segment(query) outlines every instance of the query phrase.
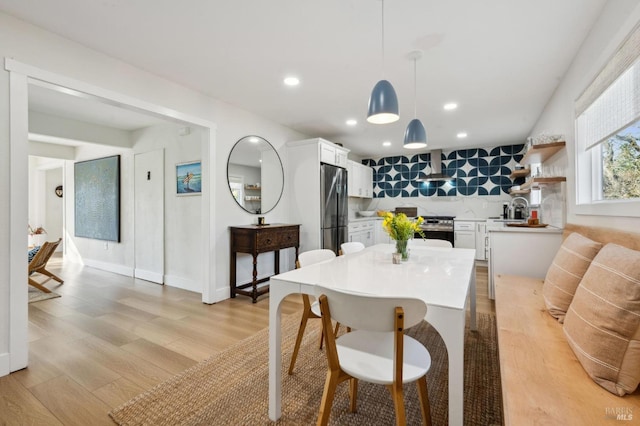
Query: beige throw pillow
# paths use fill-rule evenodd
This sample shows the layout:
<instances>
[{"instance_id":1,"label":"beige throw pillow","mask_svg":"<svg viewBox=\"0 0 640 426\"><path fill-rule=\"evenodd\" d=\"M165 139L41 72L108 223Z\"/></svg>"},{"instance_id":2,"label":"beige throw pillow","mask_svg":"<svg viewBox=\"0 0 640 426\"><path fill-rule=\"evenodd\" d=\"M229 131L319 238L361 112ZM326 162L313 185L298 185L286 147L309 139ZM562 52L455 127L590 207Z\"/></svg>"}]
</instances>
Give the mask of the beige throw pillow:
<instances>
[{"instance_id":1,"label":"beige throw pillow","mask_svg":"<svg viewBox=\"0 0 640 426\"><path fill-rule=\"evenodd\" d=\"M547 272L543 287L543 295L546 306L550 314L562 323L579 284L592 261L602 247L601 243L593 241L577 233L572 233L563 242Z\"/></svg>"},{"instance_id":2,"label":"beige throw pillow","mask_svg":"<svg viewBox=\"0 0 640 426\"><path fill-rule=\"evenodd\" d=\"M640 252L613 244L607 244L598 254L592 262L578 288L565 318L564 332L568 342L576 356L591 378L602 387L613 393L621 396L634 392L640 382Z\"/></svg>"}]
</instances>

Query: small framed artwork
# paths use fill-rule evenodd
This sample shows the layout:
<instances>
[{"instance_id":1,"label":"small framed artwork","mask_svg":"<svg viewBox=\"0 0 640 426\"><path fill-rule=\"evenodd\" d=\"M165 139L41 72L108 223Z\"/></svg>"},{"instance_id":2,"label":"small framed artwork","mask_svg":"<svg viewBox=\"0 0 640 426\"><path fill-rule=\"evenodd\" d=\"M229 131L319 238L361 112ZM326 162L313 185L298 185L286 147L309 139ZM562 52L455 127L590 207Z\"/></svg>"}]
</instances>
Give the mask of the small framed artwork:
<instances>
[{"instance_id":1,"label":"small framed artwork","mask_svg":"<svg viewBox=\"0 0 640 426\"><path fill-rule=\"evenodd\" d=\"M201 173L201 162L198 161L176 164L176 193L178 196L201 195L202 190Z\"/></svg>"}]
</instances>

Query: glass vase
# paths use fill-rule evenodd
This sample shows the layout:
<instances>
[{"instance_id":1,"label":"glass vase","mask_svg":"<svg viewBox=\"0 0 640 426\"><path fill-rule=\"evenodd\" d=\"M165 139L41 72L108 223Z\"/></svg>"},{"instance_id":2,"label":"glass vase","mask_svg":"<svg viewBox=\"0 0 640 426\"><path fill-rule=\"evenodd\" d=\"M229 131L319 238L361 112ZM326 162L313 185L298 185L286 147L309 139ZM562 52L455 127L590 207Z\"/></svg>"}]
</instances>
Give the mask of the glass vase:
<instances>
[{"instance_id":1,"label":"glass vase","mask_svg":"<svg viewBox=\"0 0 640 426\"><path fill-rule=\"evenodd\" d=\"M396 252L400 254L401 256L401 260L403 261L407 261L409 257L408 246L408 240L396 240Z\"/></svg>"}]
</instances>

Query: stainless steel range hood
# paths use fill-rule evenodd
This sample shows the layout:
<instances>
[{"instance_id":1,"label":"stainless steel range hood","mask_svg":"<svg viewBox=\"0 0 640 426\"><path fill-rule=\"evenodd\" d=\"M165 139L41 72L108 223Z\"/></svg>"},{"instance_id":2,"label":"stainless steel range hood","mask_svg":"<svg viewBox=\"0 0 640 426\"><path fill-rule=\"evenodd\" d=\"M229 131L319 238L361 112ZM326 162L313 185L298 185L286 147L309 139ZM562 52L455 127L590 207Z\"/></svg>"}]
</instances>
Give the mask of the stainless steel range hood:
<instances>
[{"instance_id":1,"label":"stainless steel range hood","mask_svg":"<svg viewBox=\"0 0 640 426\"><path fill-rule=\"evenodd\" d=\"M431 150L431 173L430 173L419 178L415 180L419 182L440 181L451 180L452 177L442 172L442 150L438 149L439 150Z\"/></svg>"}]
</instances>

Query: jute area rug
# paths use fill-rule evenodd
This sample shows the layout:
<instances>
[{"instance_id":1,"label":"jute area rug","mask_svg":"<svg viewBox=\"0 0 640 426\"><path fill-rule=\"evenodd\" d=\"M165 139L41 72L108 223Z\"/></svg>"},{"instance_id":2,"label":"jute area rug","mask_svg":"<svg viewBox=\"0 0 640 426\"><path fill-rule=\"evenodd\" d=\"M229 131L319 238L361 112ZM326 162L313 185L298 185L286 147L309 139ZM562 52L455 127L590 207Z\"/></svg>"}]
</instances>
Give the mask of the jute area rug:
<instances>
[{"instance_id":1,"label":"jute area rug","mask_svg":"<svg viewBox=\"0 0 640 426\"><path fill-rule=\"evenodd\" d=\"M268 330L264 330L223 352L215 355L132 399L108 414L119 425L264 425L275 424L268 419ZM318 349L320 321L309 320L293 376L286 374L299 323L299 314L283 318L283 372L282 416L276 425L312 425L316 422L326 374L326 360L324 352ZM487 314L478 314L478 332L466 331L464 363L464 425L502 425L500 378L497 350L495 317ZM330 425L393 425L395 421L394 409L387 389L383 386L359 382L357 413L348 412L348 384L341 384L335 397L330 420ZM407 332L425 344L432 356L432 365L427 378L433 425L448 425L448 363L445 346L438 333L424 321ZM413 383L404 387L407 418L408 425L421 424L417 391Z\"/></svg>"},{"instance_id":2,"label":"jute area rug","mask_svg":"<svg viewBox=\"0 0 640 426\"><path fill-rule=\"evenodd\" d=\"M60 295L54 292L48 293L43 292L40 290L32 286L28 286L28 303L32 303L49 299L54 298L61 297Z\"/></svg>"}]
</instances>

